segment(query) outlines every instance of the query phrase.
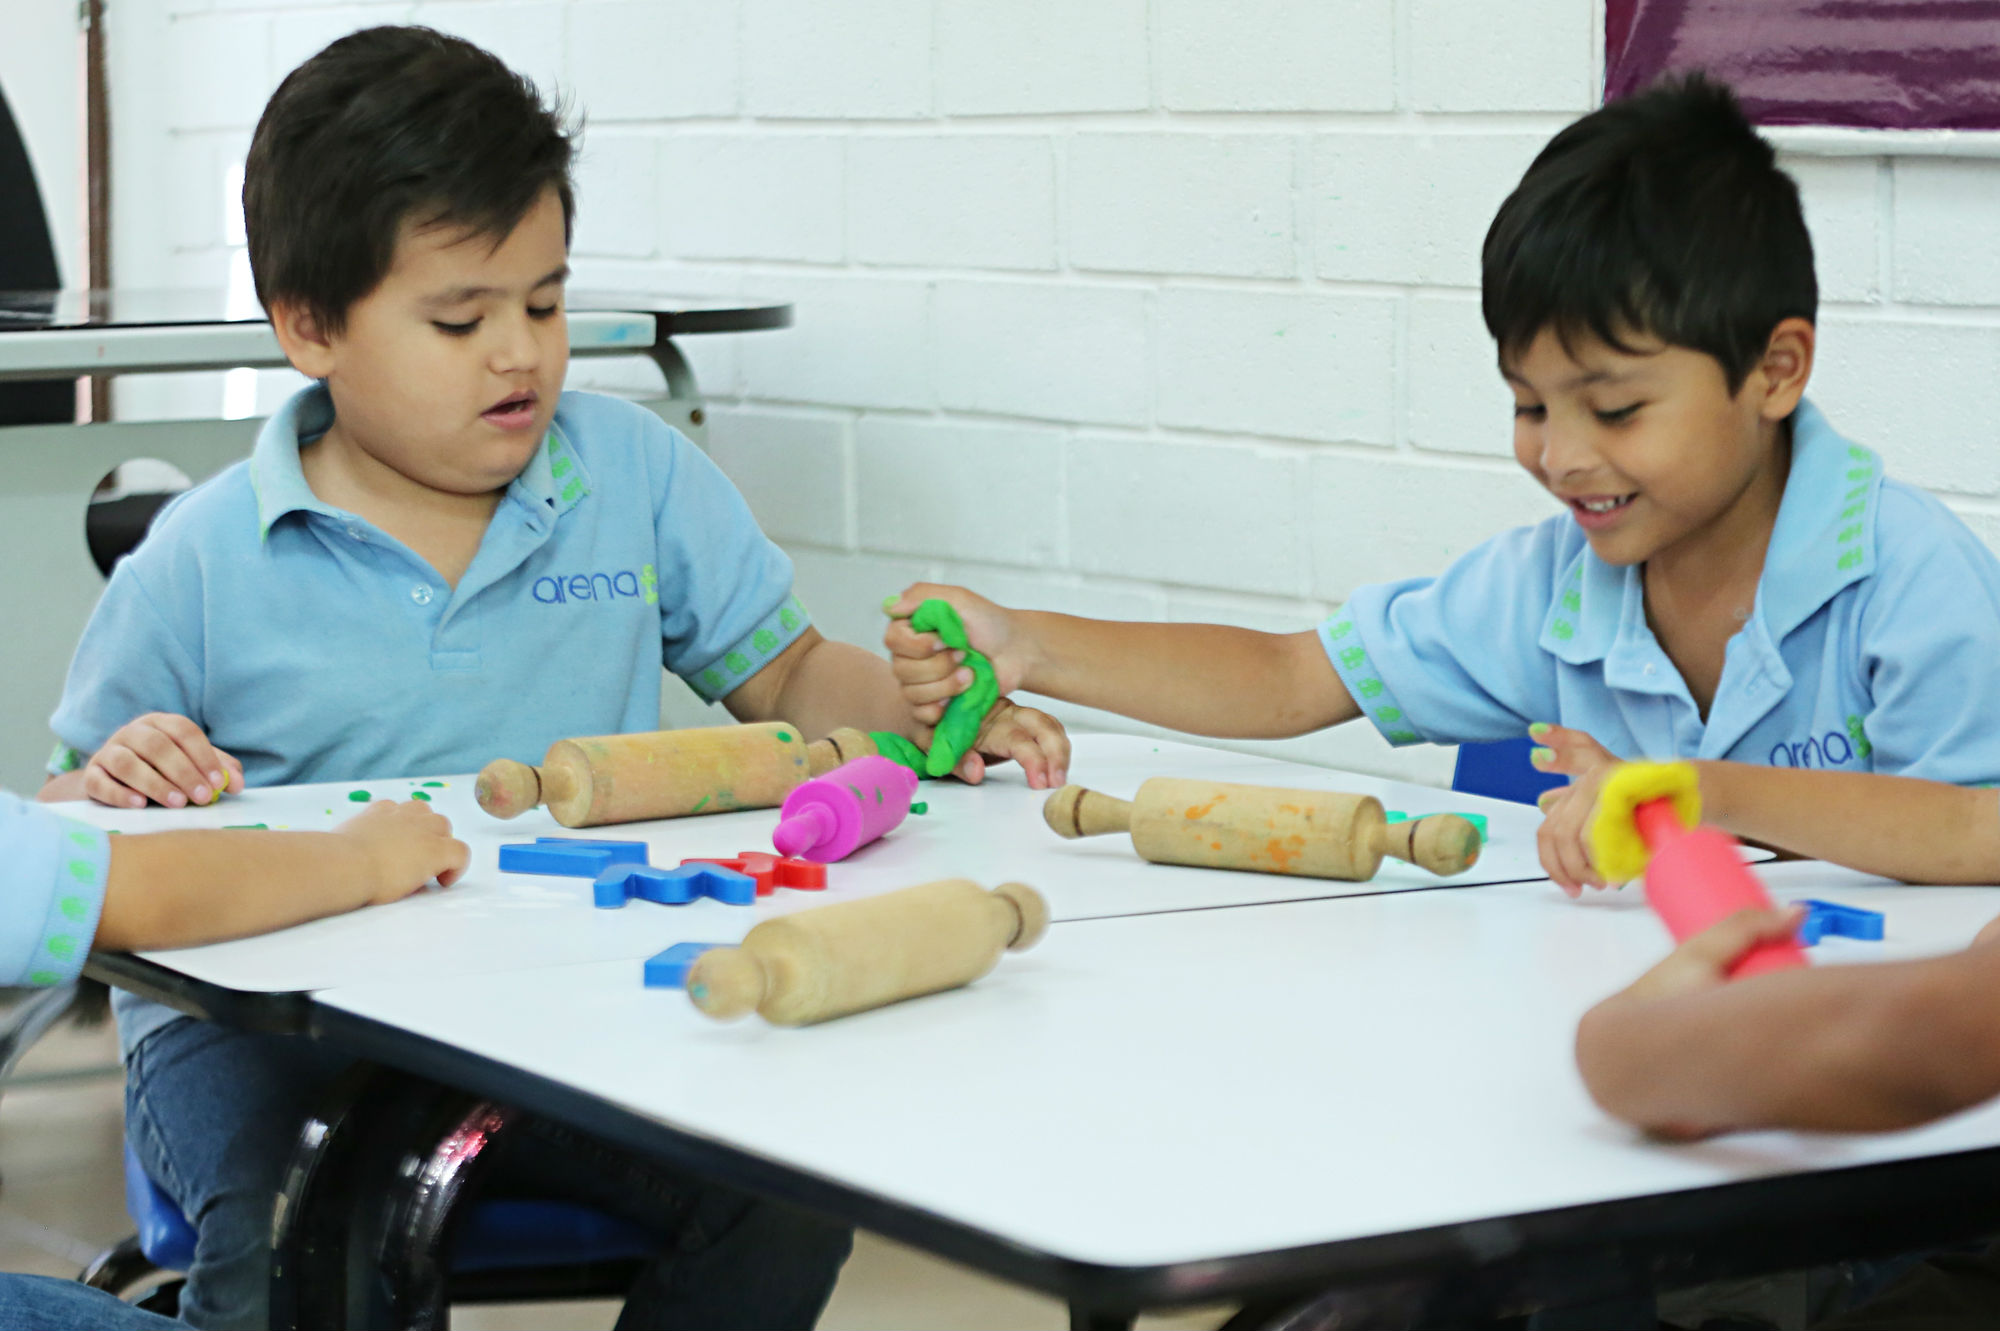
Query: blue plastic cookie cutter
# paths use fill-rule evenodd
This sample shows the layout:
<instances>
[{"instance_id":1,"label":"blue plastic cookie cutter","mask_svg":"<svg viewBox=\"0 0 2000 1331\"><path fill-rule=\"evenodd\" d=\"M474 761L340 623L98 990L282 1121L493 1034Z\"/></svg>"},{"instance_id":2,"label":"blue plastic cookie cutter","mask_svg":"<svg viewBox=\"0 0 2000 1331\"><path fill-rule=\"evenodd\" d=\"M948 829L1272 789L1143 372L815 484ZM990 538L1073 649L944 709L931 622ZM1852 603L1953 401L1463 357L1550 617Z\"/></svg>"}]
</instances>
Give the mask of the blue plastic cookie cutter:
<instances>
[{"instance_id":1,"label":"blue plastic cookie cutter","mask_svg":"<svg viewBox=\"0 0 2000 1331\"><path fill-rule=\"evenodd\" d=\"M1885 934L1885 917L1883 913L1818 899L1804 899L1793 904L1804 905L1808 912L1799 929L1799 941L1806 946L1814 946L1825 936L1846 937L1866 941L1883 941Z\"/></svg>"},{"instance_id":2,"label":"blue plastic cookie cutter","mask_svg":"<svg viewBox=\"0 0 2000 1331\"><path fill-rule=\"evenodd\" d=\"M596 878L614 865L645 865L648 858L648 843L632 841L604 841L557 837L540 837L533 843L509 843L499 849L499 867L502 872Z\"/></svg>"},{"instance_id":3,"label":"blue plastic cookie cutter","mask_svg":"<svg viewBox=\"0 0 2000 1331\"><path fill-rule=\"evenodd\" d=\"M717 943L683 942L669 947L644 962L643 987L680 988L685 986L686 976L694 961L707 951L726 945Z\"/></svg>"},{"instance_id":4,"label":"blue plastic cookie cutter","mask_svg":"<svg viewBox=\"0 0 2000 1331\"><path fill-rule=\"evenodd\" d=\"M621 907L629 900L638 899L664 905L683 905L705 896L726 904L750 906L756 901L756 883L753 877L718 865L698 862L667 869L645 866L611 865L597 876L594 886L594 905L608 909Z\"/></svg>"}]
</instances>

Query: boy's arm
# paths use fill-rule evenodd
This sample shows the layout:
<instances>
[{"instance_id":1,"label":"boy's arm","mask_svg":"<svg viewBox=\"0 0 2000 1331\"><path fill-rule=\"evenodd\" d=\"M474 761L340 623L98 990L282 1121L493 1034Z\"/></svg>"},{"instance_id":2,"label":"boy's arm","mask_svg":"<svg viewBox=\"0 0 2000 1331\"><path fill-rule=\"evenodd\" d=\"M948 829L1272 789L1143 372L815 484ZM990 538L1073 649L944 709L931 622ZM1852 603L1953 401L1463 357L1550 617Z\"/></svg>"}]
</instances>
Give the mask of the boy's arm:
<instances>
[{"instance_id":1,"label":"boy's arm","mask_svg":"<svg viewBox=\"0 0 2000 1331\"><path fill-rule=\"evenodd\" d=\"M2000 883L2000 792L1912 778L1810 769L1769 768L1735 762L1697 761L1705 819L1742 838L1868 873L1931 884Z\"/></svg>"},{"instance_id":2,"label":"boy's arm","mask_svg":"<svg viewBox=\"0 0 2000 1331\"><path fill-rule=\"evenodd\" d=\"M1046 612L1009 610L962 588L918 583L887 609L893 620L884 640L893 654L896 674L919 719L935 722L947 700L971 683L970 675L935 635L914 633L907 619L925 599L945 599L960 613L972 645L993 661L1003 695L1018 689L1110 711L1193 734L1237 738L1276 738L1303 734L1358 717L1361 712L1327 659L1316 632L1281 635L1219 625L1099 621Z\"/></svg>"},{"instance_id":3,"label":"boy's arm","mask_svg":"<svg viewBox=\"0 0 2000 1331\"><path fill-rule=\"evenodd\" d=\"M811 736L822 736L841 726L898 733L927 746L932 735L914 725L894 675L882 658L850 644L830 641L809 625L796 640L721 701L738 721L789 720ZM1032 789L1060 785L1067 779L1069 740L1058 722L1035 709L1017 707L1003 698L991 712L976 745L979 751L965 756L956 774L975 783L984 776L985 757L1010 758L1021 765Z\"/></svg>"},{"instance_id":4,"label":"boy's arm","mask_svg":"<svg viewBox=\"0 0 2000 1331\"><path fill-rule=\"evenodd\" d=\"M434 879L447 886L465 872L469 847L452 837L448 819L420 803L376 803L332 833L195 830L112 837L109 868L95 946L109 950L176 948L261 933L407 896Z\"/></svg>"},{"instance_id":5,"label":"boy's arm","mask_svg":"<svg viewBox=\"0 0 2000 1331\"><path fill-rule=\"evenodd\" d=\"M1703 821L1752 842L1873 874L1931 884L2000 884L2000 792L1906 777L1697 759ZM1582 731L1540 723L1530 730L1540 745L1533 757L1538 770L1571 776L1571 785L1545 794L1541 803L1548 816L1539 834L1544 866L1572 896L1581 885L1605 885L1589 860L1587 831L1603 780L1618 760Z\"/></svg>"},{"instance_id":6,"label":"boy's arm","mask_svg":"<svg viewBox=\"0 0 2000 1331\"><path fill-rule=\"evenodd\" d=\"M1787 936L1796 926L1796 912L1745 911L1690 939L1631 988L1597 1005L1580 1022L1575 1046L1579 1069L1592 1096L1606 1112L1665 1137L1688 1138L1741 1129L1778 1128L1819 1131L1879 1131L1915 1126L2000 1094L2000 946L1983 942L1962 953L1921 962L1794 969L1725 984L1727 967L1757 943Z\"/></svg>"}]
</instances>

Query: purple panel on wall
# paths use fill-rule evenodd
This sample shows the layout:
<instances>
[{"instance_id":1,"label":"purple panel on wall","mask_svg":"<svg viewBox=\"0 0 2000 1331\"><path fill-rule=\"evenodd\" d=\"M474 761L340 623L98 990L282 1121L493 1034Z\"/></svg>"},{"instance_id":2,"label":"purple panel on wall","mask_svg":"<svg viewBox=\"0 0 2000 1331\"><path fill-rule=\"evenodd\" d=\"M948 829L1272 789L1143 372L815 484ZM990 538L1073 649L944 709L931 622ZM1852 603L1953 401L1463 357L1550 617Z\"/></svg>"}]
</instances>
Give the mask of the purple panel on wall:
<instances>
[{"instance_id":1,"label":"purple panel on wall","mask_svg":"<svg viewBox=\"0 0 2000 1331\"><path fill-rule=\"evenodd\" d=\"M1663 73L1701 69L1734 85L1753 118L1764 124L1811 124L1894 129L2000 129L2000 0L1606 0L1606 100L1643 87Z\"/></svg>"}]
</instances>

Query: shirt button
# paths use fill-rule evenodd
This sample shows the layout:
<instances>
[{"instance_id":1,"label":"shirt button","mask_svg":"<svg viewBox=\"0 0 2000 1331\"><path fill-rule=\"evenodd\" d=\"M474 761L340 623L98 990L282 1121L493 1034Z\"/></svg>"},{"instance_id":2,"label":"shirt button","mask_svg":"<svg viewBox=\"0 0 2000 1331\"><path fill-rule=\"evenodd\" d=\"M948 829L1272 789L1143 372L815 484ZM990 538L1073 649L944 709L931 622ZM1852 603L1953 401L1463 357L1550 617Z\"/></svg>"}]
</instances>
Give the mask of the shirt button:
<instances>
[{"instance_id":1,"label":"shirt button","mask_svg":"<svg viewBox=\"0 0 2000 1331\"><path fill-rule=\"evenodd\" d=\"M434 596L431 586L421 584L412 588L410 595L414 603L421 606L429 604Z\"/></svg>"},{"instance_id":2,"label":"shirt button","mask_svg":"<svg viewBox=\"0 0 2000 1331\"><path fill-rule=\"evenodd\" d=\"M1643 668L1643 673L1647 676L1652 676L1656 673L1656 669L1655 665L1651 663L1646 663Z\"/></svg>"},{"instance_id":3,"label":"shirt button","mask_svg":"<svg viewBox=\"0 0 2000 1331\"><path fill-rule=\"evenodd\" d=\"M366 533L357 525L348 525L345 529L345 534L355 541L366 541Z\"/></svg>"}]
</instances>

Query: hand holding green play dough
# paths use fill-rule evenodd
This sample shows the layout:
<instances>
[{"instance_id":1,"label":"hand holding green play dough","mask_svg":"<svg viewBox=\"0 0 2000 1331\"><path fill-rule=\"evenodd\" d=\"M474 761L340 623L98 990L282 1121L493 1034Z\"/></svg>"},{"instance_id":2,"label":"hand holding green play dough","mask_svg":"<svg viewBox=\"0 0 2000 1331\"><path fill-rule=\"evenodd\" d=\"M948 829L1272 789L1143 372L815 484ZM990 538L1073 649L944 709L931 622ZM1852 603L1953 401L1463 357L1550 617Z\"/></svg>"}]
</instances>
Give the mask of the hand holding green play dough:
<instances>
[{"instance_id":1,"label":"hand holding green play dough","mask_svg":"<svg viewBox=\"0 0 2000 1331\"><path fill-rule=\"evenodd\" d=\"M965 653L964 664L973 671L974 681L966 691L951 699L934 732L932 744L920 770L932 778L948 775L975 743L985 718L999 697L998 681L989 659L970 646L962 621L954 608L943 599L932 598L923 602L911 617L911 627L918 632L935 632L947 646ZM907 762L904 754L883 749L884 756ZM876 736L879 748L883 737Z\"/></svg>"}]
</instances>

